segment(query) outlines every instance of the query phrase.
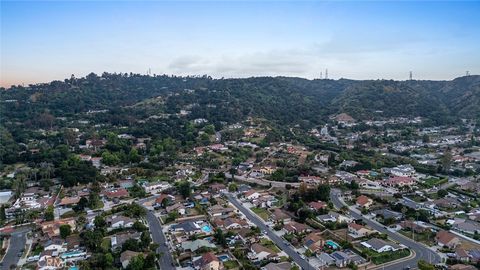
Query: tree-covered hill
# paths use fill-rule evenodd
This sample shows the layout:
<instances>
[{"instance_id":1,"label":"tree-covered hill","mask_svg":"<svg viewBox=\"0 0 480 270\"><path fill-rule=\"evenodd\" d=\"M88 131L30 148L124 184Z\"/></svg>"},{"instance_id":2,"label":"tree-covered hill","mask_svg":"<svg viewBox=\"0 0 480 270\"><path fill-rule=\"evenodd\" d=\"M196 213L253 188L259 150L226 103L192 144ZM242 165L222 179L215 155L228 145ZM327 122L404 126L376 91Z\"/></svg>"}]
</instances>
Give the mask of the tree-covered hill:
<instances>
[{"instance_id":1,"label":"tree-covered hill","mask_svg":"<svg viewBox=\"0 0 480 270\"><path fill-rule=\"evenodd\" d=\"M234 122L249 116L257 116L283 124L295 124L307 121L313 124L324 122L330 114L346 112L358 119L370 119L378 117L407 116L422 116L440 123L460 118L480 118L480 76L461 77L451 81L406 81L376 80L358 81L342 79L338 80L308 80L299 78L277 77L259 77L239 79L213 79L206 76L198 77L147 76L135 74L105 74L98 76L93 73L83 78L73 78L25 87L18 86L0 90L1 112L2 122L9 121L24 122L36 117L47 111L55 117L68 116L87 111L107 109L113 111L132 107L137 113L141 113L142 106L128 107L151 98L160 97L165 101L163 109L165 113L176 113L193 103L190 118L208 118L212 121Z\"/></svg>"}]
</instances>

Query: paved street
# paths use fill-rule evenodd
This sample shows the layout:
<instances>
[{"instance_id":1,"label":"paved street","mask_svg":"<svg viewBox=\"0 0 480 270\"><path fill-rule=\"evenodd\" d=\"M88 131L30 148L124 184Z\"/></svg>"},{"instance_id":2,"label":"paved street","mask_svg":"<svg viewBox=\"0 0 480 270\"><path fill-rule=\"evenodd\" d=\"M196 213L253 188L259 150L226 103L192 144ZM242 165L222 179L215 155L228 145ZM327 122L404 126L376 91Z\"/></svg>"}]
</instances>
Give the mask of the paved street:
<instances>
[{"instance_id":1,"label":"paved street","mask_svg":"<svg viewBox=\"0 0 480 270\"><path fill-rule=\"evenodd\" d=\"M26 234L27 232L24 228L20 231L14 232L11 234L9 246L6 254L3 260L2 265L0 269L8 269L12 265L16 265L20 258L19 254L24 250L26 242Z\"/></svg>"},{"instance_id":2,"label":"paved street","mask_svg":"<svg viewBox=\"0 0 480 270\"><path fill-rule=\"evenodd\" d=\"M166 243L166 239L162 231L162 228L159 219L155 215L153 211L147 209L147 213L146 218L150 231L152 235L152 240L159 245L156 252L161 255L159 261L160 269L173 269L174 262L171 254ZM148 198L137 201L137 204L143 206L143 203L149 200L154 200L157 196L153 196Z\"/></svg>"},{"instance_id":3,"label":"paved street","mask_svg":"<svg viewBox=\"0 0 480 270\"><path fill-rule=\"evenodd\" d=\"M282 250L292 259L303 269L307 270L313 270L314 268L305 260L301 258L299 254L297 254L293 248L289 245L284 244L284 240L275 234L269 227L265 225L264 221L259 218L242 205L234 196L229 193L225 193L226 196L231 203L236 207L252 222L263 231L267 231L267 234L274 243Z\"/></svg>"},{"instance_id":4,"label":"paved street","mask_svg":"<svg viewBox=\"0 0 480 270\"><path fill-rule=\"evenodd\" d=\"M162 228L158 219L155 215L153 211L148 211L146 217L152 235L153 241L159 245L158 250L157 248L157 253L162 254L159 260L160 269L172 269L173 259L168 248L166 244L166 240L164 235L162 232Z\"/></svg>"},{"instance_id":5,"label":"paved street","mask_svg":"<svg viewBox=\"0 0 480 270\"><path fill-rule=\"evenodd\" d=\"M301 184L297 182L296 183L280 182L272 181L261 178L256 178L234 175L234 178L239 181L241 181L258 184L258 185L267 186L271 185L273 187L285 188L288 184L289 185L293 187L297 187ZM229 173L225 173L225 177L227 178L231 178L231 174Z\"/></svg>"},{"instance_id":6,"label":"paved street","mask_svg":"<svg viewBox=\"0 0 480 270\"><path fill-rule=\"evenodd\" d=\"M388 230L381 224L365 217L357 210L352 208L349 208L350 215L356 219L362 219L367 225L381 233L385 233L392 239L408 247L416 253L416 256L410 259L403 261L390 265L384 267L385 270L394 270L403 269L407 267L416 268L417 266L417 262L422 259L426 261L435 264L441 262L441 257L436 253L430 249L423 245L395 232ZM346 205L341 198L341 191L337 189L332 189L330 196L333 203L336 208L340 208Z\"/></svg>"}]
</instances>

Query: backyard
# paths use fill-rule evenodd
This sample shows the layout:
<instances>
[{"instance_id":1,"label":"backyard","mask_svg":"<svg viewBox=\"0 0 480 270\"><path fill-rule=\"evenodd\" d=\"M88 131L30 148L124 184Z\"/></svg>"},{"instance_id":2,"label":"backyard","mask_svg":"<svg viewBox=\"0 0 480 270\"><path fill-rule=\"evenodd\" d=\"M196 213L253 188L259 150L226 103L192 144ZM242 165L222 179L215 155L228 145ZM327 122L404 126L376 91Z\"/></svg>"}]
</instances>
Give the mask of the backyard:
<instances>
[{"instance_id":1,"label":"backyard","mask_svg":"<svg viewBox=\"0 0 480 270\"><path fill-rule=\"evenodd\" d=\"M231 260L223 262L223 264L226 270L227 269L234 269L239 267L239 265L237 261L233 260Z\"/></svg>"}]
</instances>

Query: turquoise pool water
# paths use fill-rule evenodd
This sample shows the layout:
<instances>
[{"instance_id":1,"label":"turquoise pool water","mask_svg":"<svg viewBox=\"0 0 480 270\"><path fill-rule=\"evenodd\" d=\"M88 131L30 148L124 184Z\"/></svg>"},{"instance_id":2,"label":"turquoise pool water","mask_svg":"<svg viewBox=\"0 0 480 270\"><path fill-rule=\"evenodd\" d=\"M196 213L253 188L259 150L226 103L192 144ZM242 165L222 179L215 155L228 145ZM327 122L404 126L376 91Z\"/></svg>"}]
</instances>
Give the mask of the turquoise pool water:
<instances>
[{"instance_id":1,"label":"turquoise pool water","mask_svg":"<svg viewBox=\"0 0 480 270\"><path fill-rule=\"evenodd\" d=\"M66 258L78 256L82 254L84 252L75 251L71 251L73 252L67 252L62 254L61 257L61 258L65 259Z\"/></svg>"},{"instance_id":2,"label":"turquoise pool water","mask_svg":"<svg viewBox=\"0 0 480 270\"><path fill-rule=\"evenodd\" d=\"M229 260L230 258L228 254L222 254L218 256L217 256L220 261L224 262Z\"/></svg>"},{"instance_id":3,"label":"turquoise pool water","mask_svg":"<svg viewBox=\"0 0 480 270\"><path fill-rule=\"evenodd\" d=\"M210 233L212 230L212 229L209 225L204 225L202 228L201 227L202 231L206 233Z\"/></svg>"},{"instance_id":4,"label":"turquoise pool water","mask_svg":"<svg viewBox=\"0 0 480 270\"><path fill-rule=\"evenodd\" d=\"M325 244L329 246L333 249L338 249L340 248L339 244L338 244L335 242L331 240L327 240L326 242L325 240Z\"/></svg>"}]
</instances>

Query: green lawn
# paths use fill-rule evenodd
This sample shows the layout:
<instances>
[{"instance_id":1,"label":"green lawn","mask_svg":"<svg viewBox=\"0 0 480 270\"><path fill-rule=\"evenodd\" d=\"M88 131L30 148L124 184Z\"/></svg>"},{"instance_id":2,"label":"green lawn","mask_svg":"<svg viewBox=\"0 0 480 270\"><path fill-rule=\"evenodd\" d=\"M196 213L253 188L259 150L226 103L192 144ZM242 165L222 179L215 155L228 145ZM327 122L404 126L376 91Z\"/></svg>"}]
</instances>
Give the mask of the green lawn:
<instances>
[{"instance_id":1,"label":"green lawn","mask_svg":"<svg viewBox=\"0 0 480 270\"><path fill-rule=\"evenodd\" d=\"M400 250L393 252L394 251L378 253L372 250L368 249L362 249L362 253L368 257L373 263L377 265L396 260L410 255L410 251L407 249Z\"/></svg>"},{"instance_id":2,"label":"green lawn","mask_svg":"<svg viewBox=\"0 0 480 270\"><path fill-rule=\"evenodd\" d=\"M262 238L260 242L260 244L270 249L275 252L280 252L279 248L271 241L265 238Z\"/></svg>"},{"instance_id":3,"label":"green lawn","mask_svg":"<svg viewBox=\"0 0 480 270\"><path fill-rule=\"evenodd\" d=\"M428 178L427 180L426 178L422 184L427 187L430 188L434 187L445 183L448 182L448 179L442 178Z\"/></svg>"},{"instance_id":4,"label":"green lawn","mask_svg":"<svg viewBox=\"0 0 480 270\"><path fill-rule=\"evenodd\" d=\"M435 245L435 234L431 232L427 232L423 233L415 233L414 236L415 239L414 240L418 242L421 242L429 246L431 246ZM412 232L408 230L400 230L399 233L409 238L412 238Z\"/></svg>"},{"instance_id":5,"label":"green lawn","mask_svg":"<svg viewBox=\"0 0 480 270\"><path fill-rule=\"evenodd\" d=\"M227 269L234 269L239 267L239 263L238 265L237 261L231 260L229 261L227 261L223 262L223 264L226 270Z\"/></svg>"},{"instance_id":6,"label":"green lawn","mask_svg":"<svg viewBox=\"0 0 480 270\"><path fill-rule=\"evenodd\" d=\"M102 241L101 245L103 249L108 250L109 250L111 245L110 238L107 237L107 238L102 239Z\"/></svg>"},{"instance_id":7,"label":"green lawn","mask_svg":"<svg viewBox=\"0 0 480 270\"><path fill-rule=\"evenodd\" d=\"M265 209L261 208L253 207L250 209L256 214L262 218L262 219L266 221L267 219L268 221L269 216L269 212Z\"/></svg>"}]
</instances>

